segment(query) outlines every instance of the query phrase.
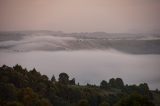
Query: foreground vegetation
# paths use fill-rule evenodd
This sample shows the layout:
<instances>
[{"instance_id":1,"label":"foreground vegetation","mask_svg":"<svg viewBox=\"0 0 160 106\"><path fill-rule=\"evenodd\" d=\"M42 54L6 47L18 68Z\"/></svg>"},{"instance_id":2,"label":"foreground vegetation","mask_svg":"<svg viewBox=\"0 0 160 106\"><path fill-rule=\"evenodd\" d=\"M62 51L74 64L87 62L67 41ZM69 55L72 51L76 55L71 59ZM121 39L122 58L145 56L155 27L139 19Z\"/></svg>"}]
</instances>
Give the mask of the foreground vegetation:
<instances>
[{"instance_id":1,"label":"foreground vegetation","mask_svg":"<svg viewBox=\"0 0 160 106\"><path fill-rule=\"evenodd\" d=\"M54 76L50 79L45 75L42 75L34 69L29 71L28 70L23 68L19 65L17 65L13 67L9 67L5 65L3 65L0 69L0 106L160 106L160 93L158 90L152 91L150 91L148 85L145 83L138 85L124 85L123 80L120 78L113 78L108 81L110 82L108 82L104 80L100 83L100 86L88 84L84 86L75 83L75 79L74 78L70 80L68 74L64 73L60 73L59 77L57 82Z\"/></svg>"}]
</instances>

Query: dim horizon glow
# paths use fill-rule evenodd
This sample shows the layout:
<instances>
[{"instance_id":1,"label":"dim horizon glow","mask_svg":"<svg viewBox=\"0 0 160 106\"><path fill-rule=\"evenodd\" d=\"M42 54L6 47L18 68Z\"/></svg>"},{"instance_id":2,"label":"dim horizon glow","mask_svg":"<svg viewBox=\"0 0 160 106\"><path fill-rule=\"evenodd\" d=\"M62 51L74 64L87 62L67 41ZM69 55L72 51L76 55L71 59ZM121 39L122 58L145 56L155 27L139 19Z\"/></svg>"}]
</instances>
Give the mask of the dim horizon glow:
<instances>
[{"instance_id":1,"label":"dim horizon glow","mask_svg":"<svg viewBox=\"0 0 160 106\"><path fill-rule=\"evenodd\" d=\"M27 30L53 30L55 31L60 30L66 32L94 32L99 31L103 32L130 33L160 33L160 16L159 12L160 8L160 1L158 0L101 0L26 0L0 0L0 31L4 31Z\"/></svg>"}]
</instances>

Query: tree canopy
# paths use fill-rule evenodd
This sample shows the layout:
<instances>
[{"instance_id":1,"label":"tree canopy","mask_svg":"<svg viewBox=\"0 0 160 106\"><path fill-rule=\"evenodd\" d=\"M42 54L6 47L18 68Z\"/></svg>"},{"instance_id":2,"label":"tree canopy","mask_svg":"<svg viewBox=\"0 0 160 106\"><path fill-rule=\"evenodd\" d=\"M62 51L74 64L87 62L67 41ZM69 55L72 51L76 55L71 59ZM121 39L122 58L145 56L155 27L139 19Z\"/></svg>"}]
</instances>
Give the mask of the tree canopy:
<instances>
[{"instance_id":1,"label":"tree canopy","mask_svg":"<svg viewBox=\"0 0 160 106\"><path fill-rule=\"evenodd\" d=\"M147 83L142 83L137 86L138 85L124 85L123 80L120 78L111 78L108 83L106 80L102 80L99 87L99 85L86 84L88 85L82 85L76 84L75 79L76 78L70 78L68 74L63 72L59 74L59 77L57 82L54 75L50 78L49 78L45 75L43 75L34 68L34 69L30 70L30 71L17 64L13 67L9 67L5 65L3 65L0 69L0 106L155 106L152 102L154 98L152 94L154 93L155 94L160 96L160 94L158 90L154 91L155 92L150 91ZM156 99L157 101L160 99Z\"/></svg>"}]
</instances>

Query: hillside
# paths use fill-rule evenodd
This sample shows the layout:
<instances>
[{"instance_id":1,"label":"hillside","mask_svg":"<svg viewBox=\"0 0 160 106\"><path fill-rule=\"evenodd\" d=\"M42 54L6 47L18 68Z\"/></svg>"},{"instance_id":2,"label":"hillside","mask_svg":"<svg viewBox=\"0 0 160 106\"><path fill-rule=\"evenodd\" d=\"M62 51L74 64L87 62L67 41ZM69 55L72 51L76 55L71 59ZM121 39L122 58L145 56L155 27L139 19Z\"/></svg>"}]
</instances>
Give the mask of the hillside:
<instances>
[{"instance_id":1,"label":"hillside","mask_svg":"<svg viewBox=\"0 0 160 106\"><path fill-rule=\"evenodd\" d=\"M96 85L86 84L88 85L78 85L80 84L75 82L75 78L71 79L69 78L68 74L64 73L60 73L59 75L59 79L57 81L54 76L50 79L45 75L42 75L35 69L28 71L29 70L23 68L19 65L17 65L13 67L9 67L5 65L3 65L0 69L0 106L160 106L160 93L158 90L154 91L150 91L148 85L145 83L138 85L126 85L124 84L122 79L120 78L113 78L108 81L108 82L104 80L100 83L100 86Z\"/></svg>"}]
</instances>

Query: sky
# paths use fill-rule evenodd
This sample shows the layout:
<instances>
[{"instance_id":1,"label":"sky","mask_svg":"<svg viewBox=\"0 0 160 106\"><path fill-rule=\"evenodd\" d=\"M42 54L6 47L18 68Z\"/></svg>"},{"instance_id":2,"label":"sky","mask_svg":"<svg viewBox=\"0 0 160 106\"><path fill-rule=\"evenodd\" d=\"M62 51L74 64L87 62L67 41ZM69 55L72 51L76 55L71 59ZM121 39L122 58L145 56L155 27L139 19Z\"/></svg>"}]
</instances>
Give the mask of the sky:
<instances>
[{"instance_id":1,"label":"sky","mask_svg":"<svg viewBox=\"0 0 160 106\"><path fill-rule=\"evenodd\" d=\"M0 0L0 31L26 30L51 30L55 31L74 32L100 32L127 33L160 33L160 13L159 15L160 7L160 0Z\"/></svg>"}]
</instances>

